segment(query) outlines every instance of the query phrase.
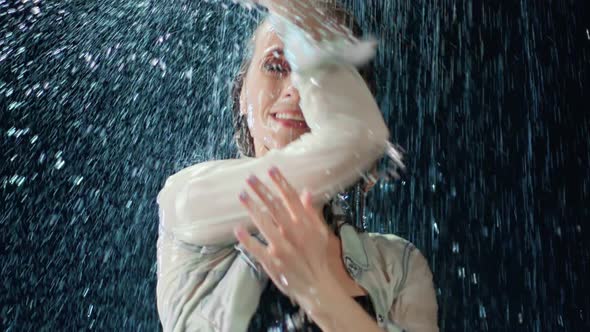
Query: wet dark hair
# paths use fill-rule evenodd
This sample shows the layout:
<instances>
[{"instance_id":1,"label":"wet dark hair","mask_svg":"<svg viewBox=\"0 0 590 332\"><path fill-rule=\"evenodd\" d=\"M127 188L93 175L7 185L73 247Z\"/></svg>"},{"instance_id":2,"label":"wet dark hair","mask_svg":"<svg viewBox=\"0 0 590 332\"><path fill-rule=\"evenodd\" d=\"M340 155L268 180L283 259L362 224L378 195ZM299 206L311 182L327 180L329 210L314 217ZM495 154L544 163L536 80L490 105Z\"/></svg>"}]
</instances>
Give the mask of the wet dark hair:
<instances>
[{"instance_id":1,"label":"wet dark hair","mask_svg":"<svg viewBox=\"0 0 590 332\"><path fill-rule=\"evenodd\" d=\"M234 130L234 137L238 152L240 157L255 157L254 143L247 124L247 116L240 114L240 96L243 86L244 81L251 63L255 46L252 38L249 39L245 49L246 51L241 64L233 82L231 94L232 110L232 122ZM346 221L354 226L360 231L364 231L364 223L362 219L364 208L364 194L369 184L363 178L338 195L346 202L344 209ZM336 19L341 24L346 27L352 32L353 36L358 38L362 37L362 29L351 13L339 5L331 4L321 8L329 17ZM373 62L372 61L358 69L360 74L363 78L374 97L376 93L376 82ZM332 224L334 217L340 217L332 215L332 209L328 208L331 204L326 204L323 210L326 221ZM258 33L258 28L265 21L262 21L253 34ZM339 230L335 228L336 233Z\"/></svg>"}]
</instances>

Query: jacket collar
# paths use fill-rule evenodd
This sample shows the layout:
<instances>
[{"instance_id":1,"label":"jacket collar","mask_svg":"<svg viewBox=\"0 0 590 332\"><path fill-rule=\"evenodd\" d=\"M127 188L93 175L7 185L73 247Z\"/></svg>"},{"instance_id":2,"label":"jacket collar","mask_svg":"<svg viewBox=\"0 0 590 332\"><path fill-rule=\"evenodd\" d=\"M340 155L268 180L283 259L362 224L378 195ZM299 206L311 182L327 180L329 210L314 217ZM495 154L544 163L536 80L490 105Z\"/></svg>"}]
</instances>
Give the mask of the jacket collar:
<instances>
[{"instance_id":1,"label":"jacket collar","mask_svg":"<svg viewBox=\"0 0 590 332\"><path fill-rule=\"evenodd\" d=\"M349 271L359 269L366 270L370 269L370 263L364 238L351 224L352 220L352 216L342 206L343 203L341 199L336 199L332 201L332 211L334 218L333 227L338 228L338 232L342 245L342 257Z\"/></svg>"},{"instance_id":2,"label":"jacket collar","mask_svg":"<svg viewBox=\"0 0 590 332\"><path fill-rule=\"evenodd\" d=\"M371 268L365 241L353 226L349 224L344 224L340 226L340 237L342 244L342 257L350 275L357 276L362 270L365 271Z\"/></svg>"}]
</instances>

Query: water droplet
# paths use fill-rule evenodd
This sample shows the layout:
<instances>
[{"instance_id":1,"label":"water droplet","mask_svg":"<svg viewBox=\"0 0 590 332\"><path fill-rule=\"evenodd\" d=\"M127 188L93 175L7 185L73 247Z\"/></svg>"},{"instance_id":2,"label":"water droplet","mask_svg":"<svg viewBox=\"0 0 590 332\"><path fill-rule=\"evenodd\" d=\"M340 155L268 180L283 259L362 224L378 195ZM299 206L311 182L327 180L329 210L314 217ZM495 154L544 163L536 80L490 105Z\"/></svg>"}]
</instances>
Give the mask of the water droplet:
<instances>
[{"instance_id":1,"label":"water droplet","mask_svg":"<svg viewBox=\"0 0 590 332\"><path fill-rule=\"evenodd\" d=\"M479 317L483 319L487 318L486 317L486 312L485 308L481 303L479 306Z\"/></svg>"},{"instance_id":2,"label":"water droplet","mask_svg":"<svg viewBox=\"0 0 590 332\"><path fill-rule=\"evenodd\" d=\"M460 249L459 248L459 243L455 242L453 242L452 245L452 252L456 254L459 253Z\"/></svg>"},{"instance_id":3,"label":"water droplet","mask_svg":"<svg viewBox=\"0 0 590 332\"><path fill-rule=\"evenodd\" d=\"M80 184L84 178L83 176L79 176L75 177L74 181L74 185L80 185Z\"/></svg>"},{"instance_id":4,"label":"water droplet","mask_svg":"<svg viewBox=\"0 0 590 332\"><path fill-rule=\"evenodd\" d=\"M460 279L464 279L465 277L465 268L463 267L459 267L458 270L458 276Z\"/></svg>"},{"instance_id":5,"label":"water droplet","mask_svg":"<svg viewBox=\"0 0 590 332\"><path fill-rule=\"evenodd\" d=\"M281 274L280 277L280 281L282 285L287 286L288 286L288 281L286 277L284 276L286 275Z\"/></svg>"},{"instance_id":6,"label":"water droplet","mask_svg":"<svg viewBox=\"0 0 590 332\"><path fill-rule=\"evenodd\" d=\"M58 159L56 162L55 166L54 167L58 170L60 170L65 165L65 161L61 159Z\"/></svg>"},{"instance_id":7,"label":"water droplet","mask_svg":"<svg viewBox=\"0 0 590 332\"><path fill-rule=\"evenodd\" d=\"M94 306L91 304L90 304L87 314L88 319L91 315L93 310L93 308Z\"/></svg>"}]
</instances>

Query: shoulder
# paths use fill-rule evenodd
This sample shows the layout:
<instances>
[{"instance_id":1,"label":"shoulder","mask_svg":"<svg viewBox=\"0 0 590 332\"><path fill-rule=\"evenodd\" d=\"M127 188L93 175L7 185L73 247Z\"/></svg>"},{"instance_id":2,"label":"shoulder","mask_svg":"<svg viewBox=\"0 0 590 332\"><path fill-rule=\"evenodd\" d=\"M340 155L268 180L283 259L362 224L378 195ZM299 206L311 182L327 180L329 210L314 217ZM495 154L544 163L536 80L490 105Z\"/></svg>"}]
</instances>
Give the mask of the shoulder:
<instances>
[{"instance_id":1,"label":"shoulder","mask_svg":"<svg viewBox=\"0 0 590 332\"><path fill-rule=\"evenodd\" d=\"M399 278L400 287L403 287L408 278L418 274L427 277L431 277L431 271L429 267L428 262L419 249L410 241L394 234L368 233L369 240L374 244L378 257L386 268L386 272L396 279Z\"/></svg>"},{"instance_id":2,"label":"shoulder","mask_svg":"<svg viewBox=\"0 0 590 332\"><path fill-rule=\"evenodd\" d=\"M393 259L404 259L404 257L409 257L416 249L413 243L401 237L394 234L374 233L367 233L369 239L375 246L378 252L386 258Z\"/></svg>"},{"instance_id":3,"label":"shoulder","mask_svg":"<svg viewBox=\"0 0 590 332\"><path fill-rule=\"evenodd\" d=\"M390 311L390 319L406 331L438 331L437 317L438 307L432 274L427 261L423 254L409 241L393 234L387 234L369 233L369 239L374 245L378 257L384 261L385 273L393 287L390 288L393 301Z\"/></svg>"}]
</instances>

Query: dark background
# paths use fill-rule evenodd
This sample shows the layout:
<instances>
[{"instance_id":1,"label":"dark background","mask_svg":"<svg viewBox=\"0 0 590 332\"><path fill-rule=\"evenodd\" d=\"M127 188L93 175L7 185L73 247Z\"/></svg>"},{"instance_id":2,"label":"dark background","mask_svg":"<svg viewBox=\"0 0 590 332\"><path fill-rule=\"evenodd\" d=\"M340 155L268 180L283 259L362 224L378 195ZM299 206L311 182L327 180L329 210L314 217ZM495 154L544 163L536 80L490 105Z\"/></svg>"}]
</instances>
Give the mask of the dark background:
<instances>
[{"instance_id":1,"label":"dark background","mask_svg":"<svg viewBox=\"0 0 590 332\"><path fill-rule=\"evenodd\" d=\"M83 0L0 1L0 329L11 331L53 331L58 330L151 331L159 329L155 298L157 217L156 195L168 176L184 167L204 160L234 157L228 93L245 41L255 22L250 14L227 1ZM395 232L413 241L430 260L439 297L441 330L448 331L579 331L590 330L588 222L590 218L589 143L590 9L586 0L456 1L346 0L365 29L382 41L377 59L378 99L395 141L405 149L408 171L401 180L381 183L368 196L367 224L370 231Z\"/></svg>"}]
</instances>

